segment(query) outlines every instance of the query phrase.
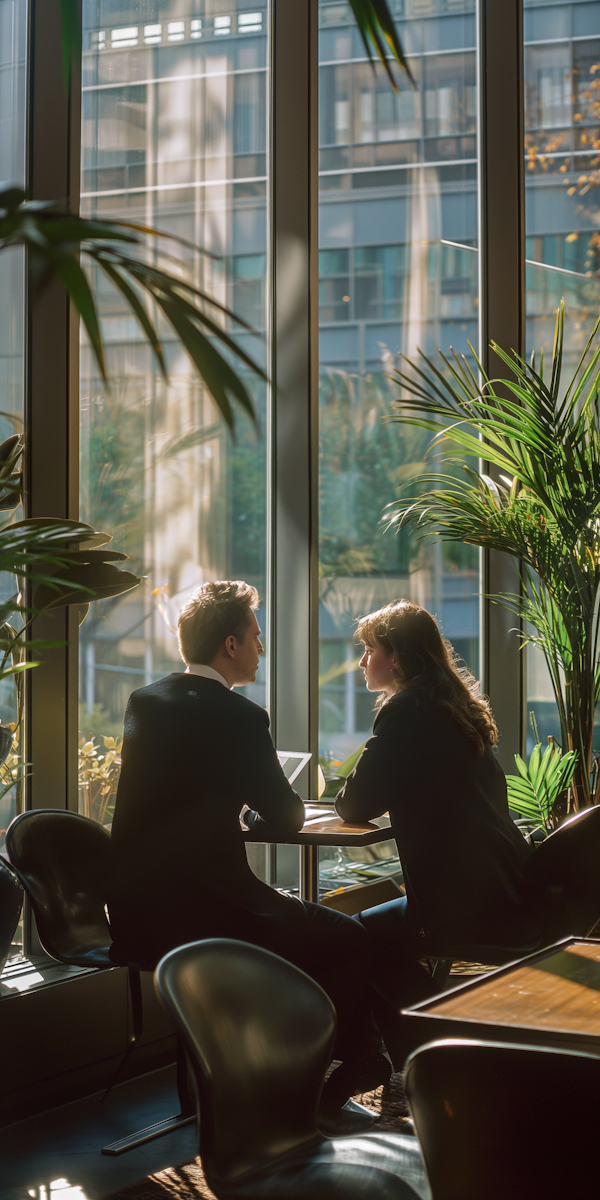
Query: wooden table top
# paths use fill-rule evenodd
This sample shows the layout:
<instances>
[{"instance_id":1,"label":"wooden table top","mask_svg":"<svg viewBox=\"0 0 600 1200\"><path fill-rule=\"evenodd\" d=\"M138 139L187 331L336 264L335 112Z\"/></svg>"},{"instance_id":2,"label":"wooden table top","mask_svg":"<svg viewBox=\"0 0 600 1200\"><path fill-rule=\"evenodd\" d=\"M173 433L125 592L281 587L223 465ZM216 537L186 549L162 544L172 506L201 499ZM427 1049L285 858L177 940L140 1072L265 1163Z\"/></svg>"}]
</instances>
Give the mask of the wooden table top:
<instances>
[{"instance_id":1,"label":"wooden table top","mask_svg":"<svg viewBox=\"0 0 600 1200\"><path fill-rule=\"evenodd\" d=\"M495 1031L504 1030L504 1038L509 1030L526 1030L536 1035L530 1040L542 1043L545 1034L572 1035L600 1041L600 941L569 939L555 949L530 956L521 963L504 968L437 999L407 1010L407 1015L426 1017L434 1036L449 1036L448 1024L472 1025L470 1036L486 1036L482 1027L494 1027ZM444 1032L435 1033L435 1022L445 1023ZM464 1029L455 1036L464 1036Z\"/></svg>"},{"instance_id":2,"label":"wooden table top","mask_svg":"<svg viewBox=\"0 0 600 1200\"><path fill-rule=\"evenodd\" d=\"M316 804L306 804L306 819L303 828L296 834L285 838L277 837L265 838L264 834L256 834L244 828L244 840L250 842L305 845L328 846L364 846L391 839L390 821L386 815L364 825L354 825L344 822L338 815L333 807Z\"/></svg>"}]
</instances>

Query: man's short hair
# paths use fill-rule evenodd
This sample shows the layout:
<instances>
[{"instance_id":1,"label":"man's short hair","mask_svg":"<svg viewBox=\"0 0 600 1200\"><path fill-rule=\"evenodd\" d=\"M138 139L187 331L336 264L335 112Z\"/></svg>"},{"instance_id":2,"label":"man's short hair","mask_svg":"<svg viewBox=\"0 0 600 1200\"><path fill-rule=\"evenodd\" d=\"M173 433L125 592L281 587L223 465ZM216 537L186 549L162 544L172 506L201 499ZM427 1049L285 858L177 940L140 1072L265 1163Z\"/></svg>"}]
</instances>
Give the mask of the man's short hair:
<instances>
[{"instance_id":1,"label":"man's short hair","mask_svg":"<svg viewBox=\"0 0 600 1200\"><path fill-rule=\"evenodd\" d=\"M180 653L185 663L211 664L227 637L232 635L238 640L242 640L250 623L251 611L259 606L259 595L257 589L242 580L210 582L206 583L193 592L179 614L178 625L178 637Z\"/></svg>"}]
</instances>

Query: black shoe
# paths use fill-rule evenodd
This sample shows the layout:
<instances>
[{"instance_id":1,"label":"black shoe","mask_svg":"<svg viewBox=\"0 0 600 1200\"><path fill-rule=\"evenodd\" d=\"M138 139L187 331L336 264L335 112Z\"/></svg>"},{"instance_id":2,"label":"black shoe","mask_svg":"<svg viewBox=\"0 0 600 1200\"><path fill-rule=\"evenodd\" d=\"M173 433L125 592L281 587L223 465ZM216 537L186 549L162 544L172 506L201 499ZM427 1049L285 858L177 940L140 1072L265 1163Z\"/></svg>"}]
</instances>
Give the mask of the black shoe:
<instances>
[{"instance_id":1,"label":"black shoe","mask_svg":"<svg viewBox=\"0 0 600 1200\"><path fill-rule=\"evenodd\" d=\"M318 1128L322 1134L330 1138L348 1136L354 1136L365 1132L373 1126L379 1118L379 1115L362 1105L352 1100L348 1100L343 1106L333 1106L328 1103L321 1104L317 1117Z\"/></svg>"}]
</instances>

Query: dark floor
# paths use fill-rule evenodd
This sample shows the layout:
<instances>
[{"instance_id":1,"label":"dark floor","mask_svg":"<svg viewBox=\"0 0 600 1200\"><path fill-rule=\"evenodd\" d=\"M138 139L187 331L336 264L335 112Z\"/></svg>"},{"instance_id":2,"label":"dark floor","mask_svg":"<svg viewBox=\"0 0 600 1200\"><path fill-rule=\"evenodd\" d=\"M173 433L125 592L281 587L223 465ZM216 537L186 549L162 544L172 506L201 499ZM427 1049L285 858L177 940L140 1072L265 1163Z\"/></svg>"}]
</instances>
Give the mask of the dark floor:
<instances>
[{"instance_id":1,"label":"dark floor","mask_svg":"<svg viewBox=\"0 0 600 1200\"><path fill-rule=\"evenodd\" d=\"M0 1200L97 1200L152 1173L195 1156L197 1149L196 1125L190 1125L115 1158L101 1155L102 1146L176 1113L179 1109L175 1081L175 1066L170 1066L115 1087L105 1102L101 1101L101 1093L4 1128L0 1130Z\"/></svg>"}]
</instances>

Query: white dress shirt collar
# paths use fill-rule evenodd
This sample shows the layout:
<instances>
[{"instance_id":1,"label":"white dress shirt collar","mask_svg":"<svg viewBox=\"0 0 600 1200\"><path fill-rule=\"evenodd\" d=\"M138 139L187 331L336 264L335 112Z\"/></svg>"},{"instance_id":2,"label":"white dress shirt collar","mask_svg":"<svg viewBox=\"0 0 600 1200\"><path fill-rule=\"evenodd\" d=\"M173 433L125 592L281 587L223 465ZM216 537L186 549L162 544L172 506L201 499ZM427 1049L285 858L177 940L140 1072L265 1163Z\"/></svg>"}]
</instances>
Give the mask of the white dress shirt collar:
<instances>
[{"instance_id":1,"label":"white dress shirt collar","mask_svg":"<svg viewBox=\"0 0 600 1200\"><path fill-rule=\"evenodd\" d=\"M202 664L188 664L185 672L206 678L215 680L219 682L229 690L229 685L222 675L210 666Z\"/></svg>"}]
</instances>

